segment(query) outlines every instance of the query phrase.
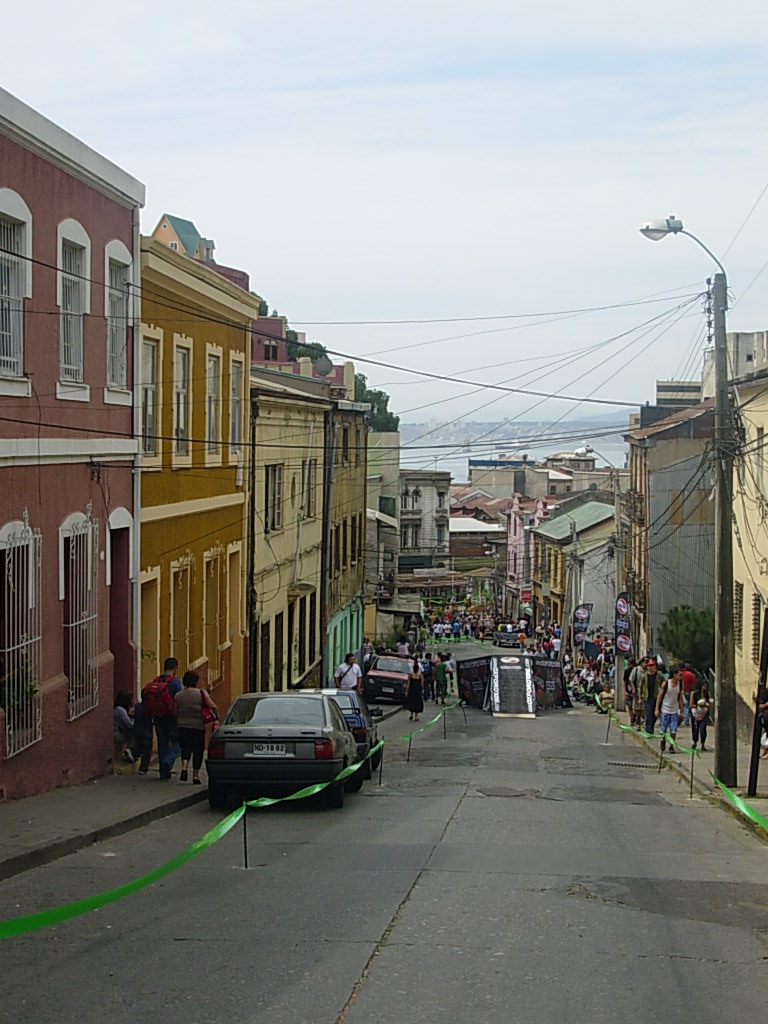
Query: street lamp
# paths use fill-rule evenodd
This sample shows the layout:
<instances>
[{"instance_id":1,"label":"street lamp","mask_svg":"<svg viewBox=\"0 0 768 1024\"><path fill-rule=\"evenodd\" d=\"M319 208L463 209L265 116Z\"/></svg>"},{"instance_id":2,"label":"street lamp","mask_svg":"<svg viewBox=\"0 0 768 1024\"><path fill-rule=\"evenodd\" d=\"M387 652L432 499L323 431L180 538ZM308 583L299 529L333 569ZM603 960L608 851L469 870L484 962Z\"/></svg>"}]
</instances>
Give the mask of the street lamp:
<instances>
[{"instance_id":1,"label":"street lamp","mask_svg":"<svg viewBox=\"0 0 768 1024\"><path fill-rule=\"evenodd\" d=\"M715 633L716 729L715 774L728 786L736 786L736 718L735 663L733 633L733 560L731 506L732 476L732 455L729 449L729 408L727 366L726 314L727 306L727 277L721 262L699 238L684 229L682 221L670 215L667 219L647 222L639 231L654 242L672 234L684 234L698 244L719 268L713 279L713 298L715 357L715 442L716 464L715 583Z\"/></svg>"}]
</instances>

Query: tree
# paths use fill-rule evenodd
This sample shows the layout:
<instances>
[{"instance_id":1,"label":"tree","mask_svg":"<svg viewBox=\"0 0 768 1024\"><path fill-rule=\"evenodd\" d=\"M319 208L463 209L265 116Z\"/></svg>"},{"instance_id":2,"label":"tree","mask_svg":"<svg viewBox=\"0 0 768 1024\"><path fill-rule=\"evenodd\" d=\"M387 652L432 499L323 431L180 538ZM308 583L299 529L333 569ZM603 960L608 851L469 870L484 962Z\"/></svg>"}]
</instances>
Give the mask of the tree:
<instances>
[{"instance_id":1,"label":"tree","mask_svg":"<svg viewBox=\"0 0 768 1024\"><path fill-rule=\"evenodd\" d=\"M714 666L714 614L712 609L695 609L685 604L671 608L658 630L657 636L660 645L680 661L687 661L704 672Z\"/></svg>"},{"instance_id":2,"label":"tree","mask_svg":"<svg viewBox=\"0 0 768 1024\"><path fill-rule=\"evenodd\" d=\"M287 358L292 361L296 360L302 357L309 357L313 363L323 356L327 355L327 351L321 343L317 342L308 342L303 344L298 341L298 333L291 329L286 329L286 348Z\"/></svg>"},{"instance_id":3,"label":"tree","mask_svg":"<svg viewBox=\"0 0 768 1024\"><path fill-rule=\"evenodd\" d=\"M399 429L399 417L388 410L390 396L381 390L368 388L366 375L355 373L355 401L369 403L371 404L371 410L368 416L368 422L370 430L380 432L393 432Z\"/></svg>"}]
</instances>

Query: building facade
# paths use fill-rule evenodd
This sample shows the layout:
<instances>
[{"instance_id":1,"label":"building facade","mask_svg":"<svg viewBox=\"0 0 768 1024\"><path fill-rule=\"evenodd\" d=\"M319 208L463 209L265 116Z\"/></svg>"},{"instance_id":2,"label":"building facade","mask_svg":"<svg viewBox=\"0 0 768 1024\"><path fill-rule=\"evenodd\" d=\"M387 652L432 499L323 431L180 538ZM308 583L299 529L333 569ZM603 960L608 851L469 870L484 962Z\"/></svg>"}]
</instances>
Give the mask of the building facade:
<instances>
[{"instance_id":1,"label":"building facade","mask_svg":"<svg viewBox=\"0 0 768 1024\"><path fill-rule=\"evenodd\" d=\"M399 510L400 538L399 571L407 571L420 567L445 566L449 561L449 541L450 491L451 477L449 472L423 470L401 469L399 476Z\"/></svg>"},{"instance_id":2,"label":"building facade","mask_svg":"<svg viewBox=\"0 0 768 1024\"><path fill-rule=\"evenodd\" d=\"M166 657L176 657L181 670L194 669L221 709L246 687L245 567L247 552L247 482L249 477L248 400L248 349L251 321L258 311L258 300L205 265L147 237L142 240L142 307L140 387L141 499L141 683L146 683L159 672Z\"/></svg>"},{"instance_id":3,"label":"building facade","mask_svg":"<svg viewBox=\"0 0 768 1024\"><path fill-rule=\"evenodd\" d=\"M138 445L134 438L134 298L139 281L138 222L145 188L134 178L0 88L0 416L0 734L0 797L18 797L105 774L112 761L112 708L116 692L135 688L137 648L132 584L137 576L134 471Z\"/></svg>"}]
</instances>

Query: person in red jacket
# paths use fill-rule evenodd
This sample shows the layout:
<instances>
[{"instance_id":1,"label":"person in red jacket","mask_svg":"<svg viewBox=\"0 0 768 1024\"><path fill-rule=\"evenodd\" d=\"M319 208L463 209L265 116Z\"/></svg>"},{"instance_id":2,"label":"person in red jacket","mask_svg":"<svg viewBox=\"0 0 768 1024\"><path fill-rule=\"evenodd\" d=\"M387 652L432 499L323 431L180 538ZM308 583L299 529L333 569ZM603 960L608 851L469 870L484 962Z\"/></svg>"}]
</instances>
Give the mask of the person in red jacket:
<instances>
[{"instance_id":1,"label":"person in red jacket","mask_svg":"<svg viewBox=\"0 0 768 1024\"><path fill-rule=\"evenodd\" d=\"M690 722L691 702L693 692L697 686L697 678L690 663L686 661L682 673L683 697L684 725L688 726Z\"/></svg>"}]
</instances>

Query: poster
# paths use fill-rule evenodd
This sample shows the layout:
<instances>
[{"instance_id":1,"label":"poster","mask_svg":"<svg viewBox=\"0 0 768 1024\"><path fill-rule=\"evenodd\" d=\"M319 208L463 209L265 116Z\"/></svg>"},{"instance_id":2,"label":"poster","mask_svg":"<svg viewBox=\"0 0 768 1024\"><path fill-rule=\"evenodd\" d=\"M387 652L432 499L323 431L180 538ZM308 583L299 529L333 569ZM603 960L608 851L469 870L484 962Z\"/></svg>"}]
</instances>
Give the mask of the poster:
<instances>
[{"instance_id":1,"label":"poster","mask_svg":"<svg viewBox=\"0 0 768 1024\"><path fill-rule=\"evenodd\" d=\"M532 675L536 691L537 703L543 707L572 707L564 682L561 663L542 657L534 656L530 658Z\"/></svg>"},{"instance_id":2,"label":"poster","mask_svg":"<svg viewBox=\"0 0 768 1024\"><path fill-rule=\"evenodd\" d=\"M615 642L617 652L626 655L631 655L633 649L631 627L631 600L629 592L622 592L616 597L615 614Z\"/></svg>"},{"instance_id":3,"label":"poster","mask_svg":"<svg viewBox=\"0 0 768 1024\"><path fill-rule=\"evenodd\" d=\"M593 605L590 603L582 603L575 608L573 616L573 633L574 645L578 645L586 639L590 621Z\"/></svg>"},{"instance_id":4,"label":"poster","mask_svg":"<svg viewBox=\"0 0 768 1024\"><path fill-rule=\"evenodd\" d=\"M468 706L484 709L486 694L490 676L490 656L457 661L456 665L458 692L461 699L465 701Z\"/></svg>"}]
</instances>

